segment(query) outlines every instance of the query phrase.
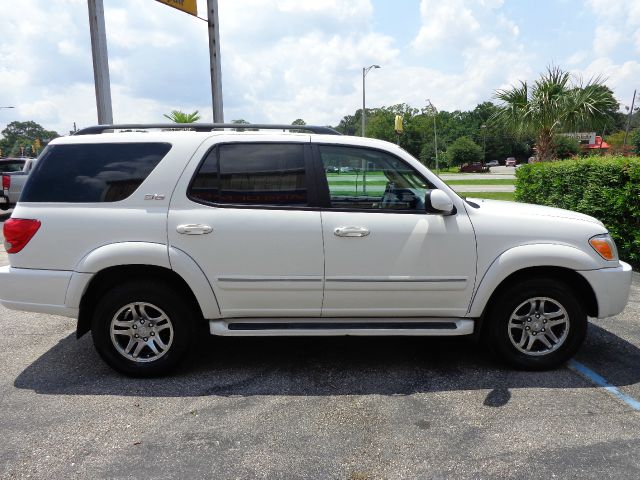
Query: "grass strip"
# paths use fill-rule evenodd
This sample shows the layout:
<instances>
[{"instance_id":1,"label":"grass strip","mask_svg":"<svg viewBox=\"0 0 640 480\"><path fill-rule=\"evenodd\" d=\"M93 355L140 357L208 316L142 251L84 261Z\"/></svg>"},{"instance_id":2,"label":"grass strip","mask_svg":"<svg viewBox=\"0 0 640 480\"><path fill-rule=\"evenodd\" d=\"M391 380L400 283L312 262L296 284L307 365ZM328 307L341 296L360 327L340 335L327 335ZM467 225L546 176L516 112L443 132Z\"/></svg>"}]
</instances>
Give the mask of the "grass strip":
<instances>
[{"instance_id":1,"label":"grass strip","mask_svg":"<svg viewBox=\"0 0 640 480\"><path fill-rule=\"evenodd\" d=\"M456 192L459 196L464 197L485 199L489 199L510 201L514 201L514 192Z\"/></svg>"}]
</instances>

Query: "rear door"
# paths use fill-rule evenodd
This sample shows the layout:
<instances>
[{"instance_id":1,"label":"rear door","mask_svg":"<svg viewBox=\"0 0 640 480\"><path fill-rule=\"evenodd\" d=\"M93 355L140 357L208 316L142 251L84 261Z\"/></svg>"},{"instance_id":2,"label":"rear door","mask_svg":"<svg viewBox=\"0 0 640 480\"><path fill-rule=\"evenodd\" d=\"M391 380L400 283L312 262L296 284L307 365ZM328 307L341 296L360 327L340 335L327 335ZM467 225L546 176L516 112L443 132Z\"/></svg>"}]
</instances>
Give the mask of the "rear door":
<instances>
[{"instance_id":1,"label":"rear door","mask_svg":"<svg viewBox=\"0 0 640 480\"><path fill-rule=\"evenodd\" d=\"M315 188L308 173L311 162L309 136L292 136L290 141L267 141L264 135L253 138L243 136L240 142L237 135L232 141L219 143L201 154L183 175L172 198L168 224L169 246L184 251L195 260L206 275L215 292L223 317L320 316L324 267L320 213L315 206Z\"/></svg>"}]
</instances>

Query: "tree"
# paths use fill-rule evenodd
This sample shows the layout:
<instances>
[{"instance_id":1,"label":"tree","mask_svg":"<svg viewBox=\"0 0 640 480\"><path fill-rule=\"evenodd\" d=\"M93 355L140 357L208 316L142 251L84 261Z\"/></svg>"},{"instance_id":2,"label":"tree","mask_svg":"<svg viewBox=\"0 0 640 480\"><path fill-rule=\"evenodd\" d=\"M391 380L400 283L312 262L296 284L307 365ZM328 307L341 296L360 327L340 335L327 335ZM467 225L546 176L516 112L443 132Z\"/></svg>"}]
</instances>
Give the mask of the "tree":
<instances>
[{"instance_id":1,"label":"tree","mask_svg":"<svg viewBox=\"0 0 640 480\"><path fill-rule=\"evenodd\" d=\"M555 152L554 138L557 133L577 131L583 128L602 126L611 120L610 111L617 109L617 104L609 89L604 86L599 76L585 83L557 67L550 67L531 87L525 81L509 89L496 91L495 97L502 102L497 113L492 117L493 121L520 134L527 133L533 134L535 138L538 158L543 161L553 159Z\"/></svg>"},{"instance_id":2,"label":"tree","mask_svg":"<svg viewBox=\"0 0 640 480\"><path fill-rule=\"evenodd\" d=\"M348 115L343 118L335 128L339 132L346 135L355 135L359 132L361 110L358 110L355 115Z\"/></svg>"},{"instance_id":3,"label":"tree","mask_svg":"<svg viewBox=\"0 0 640 480\"><path fill-rule=\"evenodd\" d=\"M610 133L610 134L606 136L605 141L610 145L613 147L621 147L623 144L625 133L624 129L619 131Z\"/></svg>"},{"instance_id":4,"label":"tree","mask_svg":"<svg viewBox=\"0 0 640 480\"><path fill-rule=\"evenodd\" d=\"M291 125L300 126L305 126L306 124L306 122L302 119L298 118L291 123ZM293 130L289 130L290 132L295 133L299 133L303 131L304 130L291 129Z\"/></svg>"},{"instance_id":5,"label":"tree","mask_svg":"<svg viewBox=\"0 0 640 480\"><path fill-rule=\"evenodd\" d=\"M630 134L631 136L631 144L634 146L636 155L640 155L640 128L634 131Z\"/></svg>"},{"instance_id":6,"label":"tree","mask_svg":"<svg viewBox=\"0 0 640 480\"><path fill-rule=\"evenodd\" d=\"M579 147L578 142L575 138L561 135L554 136L554 143L555 147L556 157L560 159L565 159L573 157L577 155L579 151Z\"/></svg>"},{"instance_id":7,"label":"tree","mask_svg":"<svg viewBox=\"0 0 640 480\"><path fill-rule=\"evenodd\" d=\"M447 149L447 160L452 165L459 165L466 163L479 162L482 158L482 147L473 142L469 137L464 136L456 139Z\"/></svg>"},{"instance_id":8,"label":"tree","mask_svg":"<svg viewBox=\"0 0 640 480\"><path fill-rule=\"evenodd\" d=\"M197 110L191 113L186 113L177 110L173 110L169 115L165 114L163 116L175 123L193 123L198 121L201 117Z\"/></svg>"},{"instance_id":9,"label":"tree","mask_svg":"<svg viewBox=\"0 0 640 480\"><path fill-rule=\"evenodd\" d=\"M21 122L15 121L8 124L6 128L0 132L3 138L0 141L0 149L6 156L16 156L20 155L24 152L25 155L37 155L40 151L42 146L47 144L51 140L60 136L57 132L45 130L42 126L35 122L31 121Z\"/></svg>"},{"instance_id":10,"label":"tree","mask_svg":"<svg viewBox=\"0 0 640 480\"><path fill-rule=\"evenodd\" d=\"M232 124L245 125L251 124L250 123L250 122L244 119L235 119L231 121ZM243 132L247 130L248 129L242 128L233 129L238 132Z\"/></svg>"}]
</instances>

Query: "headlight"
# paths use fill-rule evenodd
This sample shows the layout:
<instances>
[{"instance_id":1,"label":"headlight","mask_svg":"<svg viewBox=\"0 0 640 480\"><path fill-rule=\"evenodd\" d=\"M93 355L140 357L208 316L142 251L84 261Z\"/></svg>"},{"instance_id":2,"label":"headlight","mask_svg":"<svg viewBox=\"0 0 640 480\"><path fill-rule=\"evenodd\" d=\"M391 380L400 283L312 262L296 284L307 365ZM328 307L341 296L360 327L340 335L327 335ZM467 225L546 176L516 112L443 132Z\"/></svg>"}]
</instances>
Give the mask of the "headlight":
<instances>
[{"instance_id":1,"label":"headlight","mask_svg":"<svg viewBox=\"0 0 640 480\"><path fill-rule=\"evenodd\" d=\"M615 243L609 234L603 234L592 237L589 241L589 243L596 252L604 259L609 261L618 260L618 254L617 249Z\"/></svg>"}]
</instances>

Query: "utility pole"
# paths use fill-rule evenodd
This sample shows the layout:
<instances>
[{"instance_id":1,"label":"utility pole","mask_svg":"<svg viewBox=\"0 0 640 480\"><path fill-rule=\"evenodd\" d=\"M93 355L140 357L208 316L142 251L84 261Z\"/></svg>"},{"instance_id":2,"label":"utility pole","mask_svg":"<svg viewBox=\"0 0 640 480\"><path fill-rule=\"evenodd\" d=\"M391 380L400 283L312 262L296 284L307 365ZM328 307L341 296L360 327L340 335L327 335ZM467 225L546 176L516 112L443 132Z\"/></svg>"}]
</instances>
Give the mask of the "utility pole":
<instances>
[{"instance_id":1,"label":"utility pole","mask_svg":"<svg viewBox=\"0 0 640 480\"><path fill-rule=\"evenodd\" d=\"M483 132L483 155L482 166L483 164L483 167L486 162L486 131L487 125L482 123L481 128Z\"/></svg>"},{"instance_id":2,"label":"utility pole","mask_svg":"<svg viewBox=\"0 0 640 480\"><path fill-rule=\"evenodd\" d=\"M207 0L210 59L210 69L213 113L213 119L214 123L224 123L223 108L222 85L221 63L220 50L219 28L218 7L218 0Z\"/></svg>"},{"instance_id":3,"label":"utility pole","mask_svg":"<svg viewBox=\"0 0 640 480\"><path fill-rule=\"evenodd\" d=\"M636 95L636 90L634 90L633 97L630 110L629 111L625 133L623 143L623 155L625 149L629 130L630 128L631 119L634 111L634 107Z\"/></svg>"},{"instance_id":4,"label":"utility pole","mask_svg":"<svg viewBox=\"0 0 640 480\"><path fill-rule=\"evenodd\" d=\"M438 113L438 112L435 106L431 103L430 99L426 99L431 109L433 114L434 136L435 157L436 165L436 175L440 174L439 173L438 147L437 146L437 136L436 117Z\"/></svg>"},{"instance_id":5,"label":"utility pole","mask_svg":"<svg viewBox=\"0 0 640 480\"><path fill-rule=\"evenodd\" d=\"M88 6L93 65L98 119L98 123L102 125L109 124L113 124L113 119L111 99L106 33L104 15L103 0L88 0Z\"/></svg>"}]
</instances>

